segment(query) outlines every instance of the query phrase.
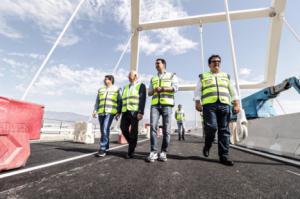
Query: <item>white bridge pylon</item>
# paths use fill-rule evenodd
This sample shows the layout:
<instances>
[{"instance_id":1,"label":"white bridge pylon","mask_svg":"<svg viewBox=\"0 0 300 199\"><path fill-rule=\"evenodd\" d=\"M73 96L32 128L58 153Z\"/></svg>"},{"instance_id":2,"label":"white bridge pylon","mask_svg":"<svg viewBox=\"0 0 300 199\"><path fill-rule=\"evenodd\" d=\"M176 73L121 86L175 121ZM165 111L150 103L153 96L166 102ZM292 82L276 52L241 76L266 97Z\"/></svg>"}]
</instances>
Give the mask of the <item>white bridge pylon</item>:
<instances>
[{"instance_id":1,"label":"white bridge pylon","mask_svg":"<svg viewBox=\"0 0 300 199\"><path fill-rule=\"evenodd\" d=\"M264 8L253 9L233 11L229 12L230 18L232 20L241 20L259 18L270 18L268 45L266 56L267 56L264 75L264 80L261 82L249 84L240 84L240 89L249 89L262 88L274 85L276 76L278 56L283 22L282 15L283 17L286 3L286 0L273 0L270 7ZM131 41L131 70L138 70L139 46L139 32L142 31L165 28L193 25L197 25L211 23L222 22L226 22L226 12L206 14L204 15L191 16L183 18L154 21L144 23L140 23L139 19L140 13L140 0L131 0L131 30L133 35ZM191 91L195 90L196 84L189 84L187 85L179 85L179 91Z\"/></svg>"}]
</instances>

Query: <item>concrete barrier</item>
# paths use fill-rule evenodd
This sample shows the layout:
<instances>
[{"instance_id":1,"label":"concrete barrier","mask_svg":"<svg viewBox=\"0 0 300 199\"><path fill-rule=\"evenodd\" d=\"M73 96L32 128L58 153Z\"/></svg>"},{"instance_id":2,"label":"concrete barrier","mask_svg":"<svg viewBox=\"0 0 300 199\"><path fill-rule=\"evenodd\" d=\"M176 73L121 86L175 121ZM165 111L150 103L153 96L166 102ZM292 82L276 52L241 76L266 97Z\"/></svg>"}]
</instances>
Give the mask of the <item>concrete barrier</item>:
<instances>
[{"instance_id":1,"label":"concrete barrier","mask_svg":"<svg viewBox=\"0 0 300 199\"><path fill-rule=\"evenodd\" d=\"M74 142L79 142L87 144L94 144L94 134L92 129L93 129L92 123L82 122L77 122L76 124L75 122L74 133Z\"/></svg>"},{"instance_id":2,"label":"concrete barrier","mask_svg":"<svg viewBox=\"0 0 300 199\"><path fill-rule=\"evenodd\" d=\"M260 150L297 159L300 159L300 113L296 113L292 114L288 114L269 118L261 118L252 120L248 120L248 128L249 136L244 140L237 145L247 146L246 147Z\"/></svg>"}]
</instances>

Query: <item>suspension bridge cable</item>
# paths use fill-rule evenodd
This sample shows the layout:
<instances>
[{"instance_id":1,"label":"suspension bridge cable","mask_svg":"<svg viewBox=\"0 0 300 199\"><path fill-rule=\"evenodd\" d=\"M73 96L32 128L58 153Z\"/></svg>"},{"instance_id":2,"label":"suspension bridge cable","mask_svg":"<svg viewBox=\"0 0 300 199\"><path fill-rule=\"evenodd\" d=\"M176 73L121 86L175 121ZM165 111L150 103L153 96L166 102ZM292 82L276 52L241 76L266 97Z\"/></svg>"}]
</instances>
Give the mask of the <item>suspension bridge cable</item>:
<instances>
[{"instance_id":1,"label":"suspension bridge cable","mask_svg":"<svg viewBox=\"0 0 300 199\"><path fill-rule=\"evenodd\" d=\"M290 24L289 24L284 16L282 18L284 22L287 26L290 31L294 36L296 39L296 41L297 39L299 43L300 41L300 37Z\"/></svg>"},{"instance_id":2,"label":"suspension bridge cable","mask_svg":"<svg viewBox=\"0 0 300 199\"><path fill-rule=\"evenodd\" d=\"M279 106L281 110L285 115L286 113L286 112L282 105L276 97L275 100Z\"/></svg>"}]
</instances>

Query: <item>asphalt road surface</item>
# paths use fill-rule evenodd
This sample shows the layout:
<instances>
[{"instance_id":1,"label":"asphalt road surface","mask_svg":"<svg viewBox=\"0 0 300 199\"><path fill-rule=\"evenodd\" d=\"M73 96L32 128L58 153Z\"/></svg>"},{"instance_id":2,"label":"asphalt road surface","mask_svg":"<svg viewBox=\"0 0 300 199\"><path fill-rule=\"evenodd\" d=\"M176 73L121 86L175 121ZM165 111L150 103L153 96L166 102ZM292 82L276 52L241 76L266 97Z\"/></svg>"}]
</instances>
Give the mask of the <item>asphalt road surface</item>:
<instances>
[{"instance_id":1,"label":"asphalt road surface","mask_svg":"<svg viewBox=\"0 0 300 199\"><path fill-rule=\"evenodd\" d=\"M136 149L136 156L132 159L124 159L128 146L121 146L112 140L111 147L112 149L105 158L95 158L92 153L97 150L97 144L91 145L78 144L70 142L60 142L38 143L31 144L32 154L25 168L29 168L86 154L86 157L71 161L15 175L0 179L0 198L62 198L66 199L71 198L140 198L181 198L289 198L300 198L300 168L234 149L230 149L230 154L235 163L234 167L224 166L218 162L217 144L214 145L208 158L202 156L203 142L199 136L187 135L185 141L177 141L176 136L172 136L167 162L160 162L148 163L143 161L149 152L149 140L139 143ZM22 169L1 173L0 175L18 171Z\"/></svg>"}]
</instances>

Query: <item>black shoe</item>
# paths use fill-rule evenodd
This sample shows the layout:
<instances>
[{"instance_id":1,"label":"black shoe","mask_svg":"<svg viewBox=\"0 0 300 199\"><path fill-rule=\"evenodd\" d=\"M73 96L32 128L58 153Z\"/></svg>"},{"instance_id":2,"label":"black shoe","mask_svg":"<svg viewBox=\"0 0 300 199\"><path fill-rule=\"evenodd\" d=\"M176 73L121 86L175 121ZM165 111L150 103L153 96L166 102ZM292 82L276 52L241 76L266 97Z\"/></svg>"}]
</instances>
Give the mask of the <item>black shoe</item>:
<instances>
[{"instance_id":1,"label":"black shoe","mask_svg":"<svg viewBox=\"0 0 300 199\"><path fill-rule=\"evenodd\" d=\"M126 154L125 159L132 159L134 156L132 153L130 154Z\"/></svg>"},{"instance_id":2,"label":"black shoe","mask_svg":"<svg viewBox=\"0 0 300 199\"><path fill-rule=\"evenodd\" d=\"M105 157L106 156L106 152L104 151L100 151L94 155L97 157Z\"/></svg>"},{"instance_id":3,"label":"black shoe","mask_svg":"<svg viewBox=\"0 0 300 199\"><path fill-rule=\"evenodd\" d=\"M226 158L222 158L224 159L220 159L220 163L227 166L233 166L234 164L234 162Z\"/></svg>"},{"instance_id":4,"label":"black shoe","mask_svg":"<svg viewBox=\"0 0 300 199\"><path fill-rule=\"evenodd\" d=\"M209 155L209 148L205 147L203 149L203 155L204 157L208 157Z\"/></svg>"}]
</instances>

